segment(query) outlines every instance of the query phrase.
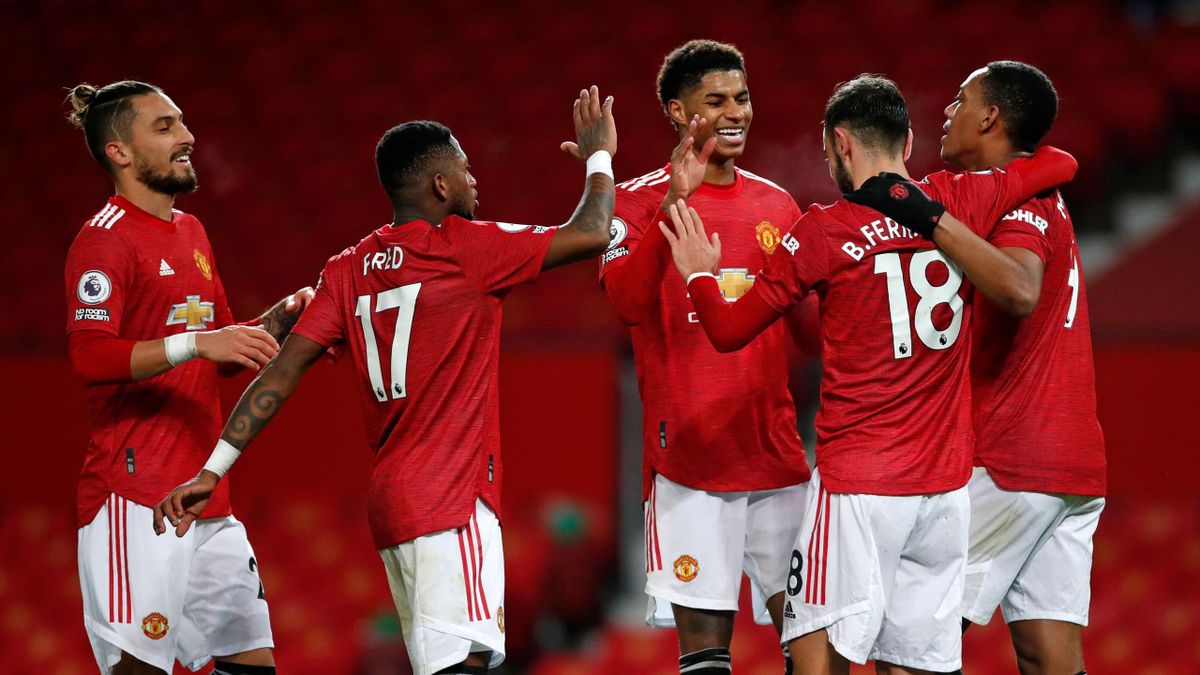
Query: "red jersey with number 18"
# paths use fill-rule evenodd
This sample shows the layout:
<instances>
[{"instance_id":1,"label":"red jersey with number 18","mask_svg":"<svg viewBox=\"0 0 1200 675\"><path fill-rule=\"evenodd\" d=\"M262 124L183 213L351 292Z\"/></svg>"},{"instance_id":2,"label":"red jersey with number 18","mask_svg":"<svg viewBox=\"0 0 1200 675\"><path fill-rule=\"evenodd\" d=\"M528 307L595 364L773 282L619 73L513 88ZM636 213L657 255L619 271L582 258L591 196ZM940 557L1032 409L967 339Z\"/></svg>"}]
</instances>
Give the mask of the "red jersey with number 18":
<instances>
[{"instance_id":1,"label":"red jersey with number 18","mask_svg":"<svg viewBox=\"0 0 1200 675\"><path fill-rule=\"evenodd\" d=\"M292 332L331 348L349 348L358 374L368 436L375 453L367 494L368 517L376 546L381 549L428 534L465 525L479 497L499 515L502 472L499 431L498 366L502 298L511 287L537 278L555 228L470 221L452 216L439 227L420 220L381 228L326 262L315 296Z\"/></svg>"},{"instance_id":2,"label":"red jersey with number 18","mask_svg":"<svg viewBox=\"0 0 1200 675\"><path fill-rule=\"evenodd\" d=\"M1078 247L1069 215L1061 195L1057 192L1029 201L1003 218L989 239L996 248L1019 247L1036 253L1045 265L1040 301L1031 315L1020 319L1003 312L984 297L977 299L972 375L975 430L977 435L976 462L986 467L997 485L1005 489L1100 496L1107 490L1104 439L1098 420L1087 299Z\"/></svg>"},{"instance_id":3,"label":"red jersey with number 18","mask_svg":"<svg viewBox=\"0 0 1200 675\"><path fill-rule=\"evenodd\" d=\"M755 290L770 307L782 313L814 289L820 295L823 367L821 406L816 419L816 456L822 482L831 492L889 495L932 494L965 486L971 473L973 443L969 375L970 288L959 267L931 242L869 208L841 200L830 206L813 206L793 227L756 281ZM1001 170L966 174L935 173L917 185L981 236L986 236L1000 217L1021 202L1020 179Z\"/></svg>"}]
</instances>

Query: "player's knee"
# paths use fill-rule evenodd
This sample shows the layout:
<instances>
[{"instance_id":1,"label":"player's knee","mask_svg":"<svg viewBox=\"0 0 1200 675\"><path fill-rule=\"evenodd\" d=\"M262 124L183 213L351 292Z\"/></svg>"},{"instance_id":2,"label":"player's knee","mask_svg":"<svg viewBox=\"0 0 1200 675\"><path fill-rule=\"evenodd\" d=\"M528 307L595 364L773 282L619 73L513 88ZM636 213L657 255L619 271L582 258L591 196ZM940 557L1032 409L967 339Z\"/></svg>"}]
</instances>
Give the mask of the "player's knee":
<instances>
[{"instance_id":1,"label":"player's knee","mask_svg":"<svg viewBox=\"0 0 1200 675\"><path fill-rule=\"evenodd\" d=\"M723 611L704 610L673 605L673 611L682 654L711 649L729 649L731 643L733 628L733 612Z\"/></svg>"}]
</instances>

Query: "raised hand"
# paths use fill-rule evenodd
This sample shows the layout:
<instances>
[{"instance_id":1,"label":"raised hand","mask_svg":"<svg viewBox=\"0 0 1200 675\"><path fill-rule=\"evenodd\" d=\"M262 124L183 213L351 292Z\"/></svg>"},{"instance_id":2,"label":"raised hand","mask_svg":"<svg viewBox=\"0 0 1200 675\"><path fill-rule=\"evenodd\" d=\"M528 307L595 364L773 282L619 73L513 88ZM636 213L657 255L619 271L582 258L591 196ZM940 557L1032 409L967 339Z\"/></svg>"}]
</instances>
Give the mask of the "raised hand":
<instances>
[{"instance_id":1,"label":"raised hand","mask_svg":"<svg viewBox=\"0 0 1200 675\"><path fill-rule=\"evenodd\" d=\"M284 299L284 308L286 312L298 314L304 310L307 305L311 302L315 295L314 289L307 285Z\"/></svg>"},{"instance_id":2,"label":"raised hand","mask_svg":"<svg viewBox=\"0 0 1200 675\"><path fill-rule=\"evenodd\" d=\"M612 113L613 97L609 96L602 103L597 86L593 85L589 90L581 90L573 106L573 116L577 142L562 142L561 149L584 162L595 152L604 150L615 156L617 148L617 136L614 119Z\"/></svg>"},{"instance_id":3,"label":"raised hand","mask_svg":"<svg viewBox=\"0 0 1200 675\"><path fill-rule=\"evenodd\" d=\"M153 527L157 536L167 532L163 522L164 518L174 525L176 537L183 537L192 524L203 512L219 480L212 472L202 471L196 477L176 487L153 508Z\"/></svg>"},{"instance_id":4,"label":"raised hand","mask_svg":"<svg viewBox=\"0 0 1200 675\"><path fill-rule=\"evenodd\" d=\"M718 234L714 233L710 239L707 235L700 217L694 208L687 207L682 199L668 207L669 216L674 226L674 231L663 222L659 221L659 227L670 244L673 258L678 271L685 281L691 276L698 273L717 273L720 260L721 246Z\"/></svg>"},{"instance_id":5,"label":"raised hand","mask_svg":"<svg viewBox=\"0 0 1200 675\"><path fill-rule=\"evenodd\" d=\"M695 115L689 124L687 132L673 151L670 160L670 179L668 192L663 203L665 209L679 199L686 199L702 184L706 167L717 141L715 135L709 135L698 155L695 150L696 139L705 136L707 121Z\"/></svg>"},{"instance_id":6,"label":"raised hand","mask_svg":"<svg viewBox=\"0 0 1200 675\"><path fill-rule=\"evenodd\" d=\"M196 334L196 351L199 357L219 363L235 363L255 371L259 370L271 360L280 348L277 340L261 326L254 327L234 325L215 330Z\"/></svg>"}]
</instances>

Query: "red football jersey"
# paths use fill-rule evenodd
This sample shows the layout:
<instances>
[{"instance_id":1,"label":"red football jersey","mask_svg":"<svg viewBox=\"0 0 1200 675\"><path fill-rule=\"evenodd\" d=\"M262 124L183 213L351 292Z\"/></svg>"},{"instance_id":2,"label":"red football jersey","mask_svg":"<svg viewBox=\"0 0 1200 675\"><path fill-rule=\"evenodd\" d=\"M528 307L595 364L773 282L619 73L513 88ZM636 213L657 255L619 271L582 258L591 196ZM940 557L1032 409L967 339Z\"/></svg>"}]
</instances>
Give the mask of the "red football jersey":
<instances>
[{"instance_id":1,"label":"red football jersey","mask_svg":"<svg viewBox=\"0 0 1200 675\"><path fill-rule=\"evenodd\" d=\"M820 409L816 418L818 470L830 492L890 495L929 494L961 488L970 477L973 442L968 374L969 362L970 289L964 274L932 243L873 210L841 200L830 206L813 206L793 227L756 281L756 291L769 306L782 313L814 289L820 296L823 370ZM962 174L936 173L919 183L923 190L983 237L1019 199L1020 179L1001 171Z\"/></svg>"},{"instance_id":2,"label":"red football jersey","mask_svg":"<svg viewBox=\"0 0 1200 675\"><path fill-rule=\"evenodd\" d=\"M368 437L375 453L367 494L368 517L377 548L386 548L424 535L465 525L479 497L499 515L502 472L500 449L498 373L502 297L515 285L534 280L539 273L555 228L470 221L451 216L440 227L419 221L381 228L327 262L315 296L293 331L329 348L349 349L358 372Z\"/></svg>"},{"instance_id":3,"label":"red football jersey","mask_svg":"<svg viewBox=\"0 0 1200 675\"><path fill-rule=\"evenodd\" d=\"M712 491L737 491L771 489L806 482L811 476L798 430L794 403L789 391L786 358L788 337L784 323L775 324L740 351L719 354L704 335L682 279L674 272L665 274L652 316L631 329L643 414L643 497L647 496L651 478L658 472L671 480L693 488ZM709 233L720 233L722 257L718 281L725 299L733 303L750 288L784 233L801 214L793 199L780 186L739 168L731 186L703 183L687 201L699 212ZM613 240L601 263L601 277L622 264L648 230L666 217L659 210L668 188L668 171L661 169L618 185L613 224Z\"/></svg>"},{"instance_id":4,"label":"red football jersey","mask_svg":"<svg viewBox=\"0 0 1200 675\"><path fill-rule=\"evenodd\" d=\"M205 230L196 217L174 210L170 222L157 218L118 195L83 226L69 250L65 272L68 332L96 330L134 341L161 339L185 331L212 330L233 323ZM91 436L78 489L77 519L80 526L90 523L111 492L139 504L152 507L174 487L193 477L209 456L222 428L216 363L197 358L144 381L87 385ZM218 517L230 514L228 487L223 480L210 500L203 517Z\"/></svg>"},{"instance_id":5,"label":"red football jersey","mask_svg":"<svg viewBox=\"0 0 1200 675\"><path fill-rule=\"evenodd\" d=\"M1040 299L1032 315L1022 319L1005 313L981 295L976 302L972 374L977 463L986 467L997 484L1004 489L1101 496L1106 492L1106 466L1103 435L1097 418L1094 369L1087 300L1080 257L1072 222L1060 193L1033 199L1003 218L989 240L996 247L1020 247L1036 253L1045 265Z\"/></svg>"}]
</instances>

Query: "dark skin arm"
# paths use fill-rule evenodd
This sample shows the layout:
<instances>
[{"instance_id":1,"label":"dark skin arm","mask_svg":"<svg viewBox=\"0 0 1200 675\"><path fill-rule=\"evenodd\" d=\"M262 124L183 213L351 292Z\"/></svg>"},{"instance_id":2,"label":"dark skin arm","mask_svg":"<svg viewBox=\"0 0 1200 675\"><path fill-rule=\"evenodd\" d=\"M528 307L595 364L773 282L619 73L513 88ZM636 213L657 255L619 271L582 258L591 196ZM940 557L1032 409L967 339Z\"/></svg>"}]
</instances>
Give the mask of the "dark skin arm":
<instances>
[{"instance_id":1,"label":"dark skin arm","mask_svg":"<svg viewBox=\"0 0 1200 675\"><path fill-rule=\"evenodd\" d=\"M609 230L615 202L615 185L612 178L602 173L594 173L588 176L584 194L570 219L555 231L542 266L542 270L549 269L599 255L609 245ZM563 142L562 149L583 162L594 153L603 150L615 155L617 147L617 137L612 111L613 100L610 96L601 103L598 88L594 86L587 90L582 90L573 107L573 116L576 133L576 142Z\"/></svg>"},{"instance_id":2,"label":"dark skin arm","mask_svg":"<svg viewBox=\"0 0 1200 675\"><path fill-rule=\"evenodd\" d=\"M270 421L293 392L306 370L325 353L327 348L299 334L287 338L275 359L263 369L245 391L224 427L221 439L243 451ZM167 530L162 521L165 517L174 526L176 535L182 537L201 514L221 478L208 470L202 470L197 476L172 490L154 509L154 530L159 536Z\"/></svg>"},{"instance_id":3,"label":"dark skin arm","mask_svg":"<svg viewBox=\"0 0 1200 675\"><path fill-rule=\"evenodd\" d=\"M1009 314L1019 317L1025 317L1032 313L1040 297L1043 274L1043 263L1036 254L1024 248L1014 247L996 248L975 233L959 220L946 212L935 229L933 239L942 250L957 262L974 285L990 300Z\"/></svg>"}]
</instances>

